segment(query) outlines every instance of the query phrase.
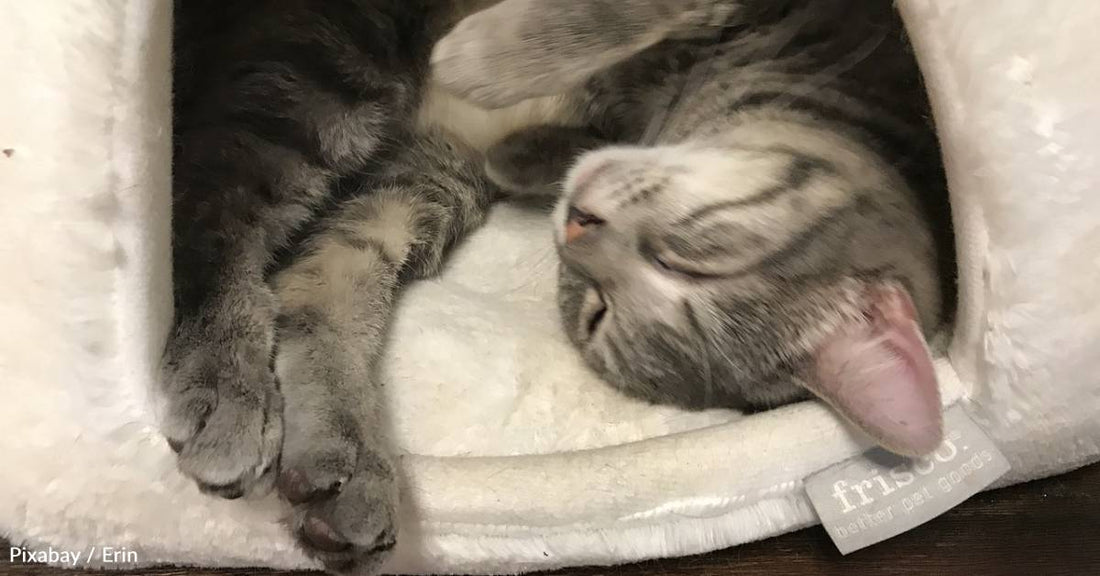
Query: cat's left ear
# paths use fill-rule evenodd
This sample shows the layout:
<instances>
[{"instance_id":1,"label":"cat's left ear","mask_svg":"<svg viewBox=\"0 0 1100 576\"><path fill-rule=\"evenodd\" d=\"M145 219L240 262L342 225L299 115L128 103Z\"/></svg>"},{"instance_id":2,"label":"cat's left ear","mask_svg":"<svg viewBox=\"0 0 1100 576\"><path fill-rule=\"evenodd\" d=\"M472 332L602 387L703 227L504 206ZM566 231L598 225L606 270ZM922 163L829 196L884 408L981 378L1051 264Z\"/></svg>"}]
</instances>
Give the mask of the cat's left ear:
<instances>
[{"instance_id":1,"label":"cat's left ear","mask_svg":"<svg viewBox=\"0 0 1100 576\"><path fill-rule=\"evenodd\" d=\"M884 447L898 454L910 456L926 455L938 447L943 438L940 394L929 350L920 328L915 307L907 291L897 284L888 283L869 289L865 306L865 321L833 336L818 349L808 388Z\"/></svg>"}]
</instances>

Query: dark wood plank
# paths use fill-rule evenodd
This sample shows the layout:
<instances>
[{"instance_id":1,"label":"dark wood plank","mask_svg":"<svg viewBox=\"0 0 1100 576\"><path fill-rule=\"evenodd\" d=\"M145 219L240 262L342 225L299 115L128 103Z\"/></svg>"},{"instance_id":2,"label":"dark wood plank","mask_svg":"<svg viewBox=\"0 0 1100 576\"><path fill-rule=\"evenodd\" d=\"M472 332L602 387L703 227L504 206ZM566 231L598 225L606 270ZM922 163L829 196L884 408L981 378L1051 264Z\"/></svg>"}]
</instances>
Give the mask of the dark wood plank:
<instances>
[{"instance_id":1,"label":"dark wood plank","mask_svg":"<svg viewBox=\"0 0 1100 576\"><path fill-rule=\"evenodd\" d=\"M831 576L873 575L894 576L1063 576L1083 576L1100 573L1100 464L1060 476L978 495L959 507L910 532L843 558L834 548L821 526L705 555L640 563L628 566L573 569L555 572L552 576L776 576L780 575ZM129 573L156 576L303 576L307 574L256 570L189 570L174 568L162 568ZM73 576L75 572L41 566L13 565L7 562L7 543L3 543L0 576ZM128 573L110 572L85 572L78 576L123 576Z\"/></svg>"}]
</instances>

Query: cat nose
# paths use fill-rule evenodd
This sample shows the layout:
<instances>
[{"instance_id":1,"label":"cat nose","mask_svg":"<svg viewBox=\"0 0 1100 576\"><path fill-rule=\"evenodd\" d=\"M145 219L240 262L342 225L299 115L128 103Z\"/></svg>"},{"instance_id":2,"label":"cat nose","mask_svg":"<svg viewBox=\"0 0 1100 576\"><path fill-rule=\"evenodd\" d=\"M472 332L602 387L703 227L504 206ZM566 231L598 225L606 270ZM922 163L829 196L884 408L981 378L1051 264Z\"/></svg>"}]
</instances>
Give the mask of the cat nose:
<instances>
[{"instance_id":1,"label":"cat nose","mask_svg":"<svg viewBox=\"0 0 1100 576\"><path fill-rule=\"evenodd\" d=\"M572 242L579 238L592 229L605 223L605 220L580 209L575 206L570 206L568 210L564 236L567 244Z\"/></svg>"}]
</instances>

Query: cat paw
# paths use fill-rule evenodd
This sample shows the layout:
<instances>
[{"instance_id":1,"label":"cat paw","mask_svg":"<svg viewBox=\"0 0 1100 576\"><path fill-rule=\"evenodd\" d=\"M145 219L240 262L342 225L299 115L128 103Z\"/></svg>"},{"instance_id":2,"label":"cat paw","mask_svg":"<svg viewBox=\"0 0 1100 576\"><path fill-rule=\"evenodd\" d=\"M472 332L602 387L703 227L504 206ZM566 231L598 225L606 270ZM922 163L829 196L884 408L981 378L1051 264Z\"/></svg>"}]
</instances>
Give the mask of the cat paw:
<instances>
[{"instance_id":1,"label":"cat paw","mask_svg":"<svg viewBox=\"0 0 1100 576\"><path fill-rule=\"evenodd\" d=\"M162 431L178 457L179 470L194 480L204 492L233 500L247 494L265 492L270 488L272 472L277 463L282 437L282 400L270 364L272 339L262 332L256 337L231 336L190 323L177 328L169 344L162 365Z\"/></svg>"},{"instance_id":2,"label":"cat paw","mask_svg":"<svg viewBox=\"0 0 1100 576\"><path fill-rule=\"evenodd\" d=\"M397 527L396 522L397 491L394 471L390 462L383 456L365 449L358 452L347 452L353 443L339 441L297 459L292 456L285 457L277 484L280 493L295 506L293 532L308 555L322 561L327 571L338 573L371 574L377 572L389 557L396 544Z\"/></svg>"},{"instance_id":3,"label":"cat paw","mask_svg":"<svg viewBox=\"0 0 1100 576\"><path fill-rule=\"evenodd\" d=\"M583 127L542 125L528 128L512 133L489 148L486 154L485 172L488 178L501 189L513 194L559 196L561 191L560 187L570 167L580 155L608 143Z\"/></svg>"},{"instance_id":4,"label":"cat paw","mask_svg":"<svg viewBox=\"0 0 1100 576\"><path fill-rule=\"evenodd\" d=\"M557 56L560 51L551 43L529 38L522 33L531 21L537 19L536 13L546 12L540 1L512 0L476 13L464 19L435 45L431 59L435 81L447 90L486 108L502 108L529 98L556 94L581 82L583 77L574 78L568 67L559 65Z\"/></svg>"}]
</instances>

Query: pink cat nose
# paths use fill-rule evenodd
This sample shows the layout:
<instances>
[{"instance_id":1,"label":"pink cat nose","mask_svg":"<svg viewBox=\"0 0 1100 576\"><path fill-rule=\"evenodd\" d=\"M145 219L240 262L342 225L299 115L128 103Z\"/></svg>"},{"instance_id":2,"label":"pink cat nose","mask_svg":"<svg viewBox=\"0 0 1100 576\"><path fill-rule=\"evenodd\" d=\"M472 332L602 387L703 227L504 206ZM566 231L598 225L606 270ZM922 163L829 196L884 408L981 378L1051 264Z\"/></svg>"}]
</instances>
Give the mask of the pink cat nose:
<instances>
[{"instance_id":1,"label":"pink cat nose","mask_svg":"<svg viewBox=\"0 0 1100 576\"><path fill-rule=\"evenodd\" d=\"M579 209L574 206L570 206L568 210L564 236L567 244L572 242L584 235L588 231L605 223L605 220L594 215Z\"/></svg>"}]
</instances>

